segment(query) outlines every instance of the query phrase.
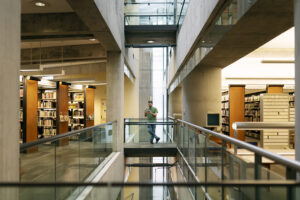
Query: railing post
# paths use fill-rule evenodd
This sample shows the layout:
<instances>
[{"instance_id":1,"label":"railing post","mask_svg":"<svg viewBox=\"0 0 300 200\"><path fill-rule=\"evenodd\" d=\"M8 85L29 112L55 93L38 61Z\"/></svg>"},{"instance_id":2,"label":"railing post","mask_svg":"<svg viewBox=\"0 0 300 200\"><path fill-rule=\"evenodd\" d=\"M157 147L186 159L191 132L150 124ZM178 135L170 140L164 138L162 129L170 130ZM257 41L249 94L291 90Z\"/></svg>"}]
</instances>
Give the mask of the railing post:
<instances>
[{"instance_id":1,"label":"railing post","mask_svg":"<svg viewBox=\"0 0 300 200\"><path fill-rule=\"evenodd\" d=\"M291 167L286 167L286 179L289 180L295 180L296 178L296 171L290 168ZM285 199L289 200L296 199L295 196L295 187L286 187L287 193L287 198Z\"/></svg>"},{"instance_id":2,"label":"railing post","mask_svg":"<svg viewBox=\"0 0 300 200\"><path fill-rule=\"evenodd\" d=\"M204 156L205 164L204 162L205 166L205 183L207 183L207 162L208 164L207 157L208 157L207 152L207 135L202 134L205 136L204 143ZM205 194L207 191L207 186L205 186Z\"/></svg>"},{"instance_id":3,"label":"railing post","mask_svg":"<svg viewBox=\"0 0 300 200\"><path fill-rule=\"evenodd\" d=\"M221 179L222 181L225 180L224 171L226 160L226 149L227 145L226 141L222 140L221 158ZM225 193L224 189L225 191L223 184L222 186L222 200L226 199L225 198Z\"/></svg>"},{"instance_id":4,"label":"railing post","mask_svg":"<svg viewBox=\"0 0 300 200\"><path fill-rule=\"evenodd\" d=\"M237 145L234 144L234 154L236 157L237 153ZM234 138L237 139L237 131L235 128L234 133Z\"/></svg>"},{"instance_id":5,"label":"railing post","mask_svg":"<svg viewBox=\"0 0 300 200\"><path fill-rule=\"evenodd\" d=\"M255 154L255 159L254 168L255 180L260 180L261 178L261 169L262 161L262 157L256 153ZM256 186L255 189L255 199L257 200L261 199L260 196L260 190L259 186Z\"/></svg>"}]
</instances>

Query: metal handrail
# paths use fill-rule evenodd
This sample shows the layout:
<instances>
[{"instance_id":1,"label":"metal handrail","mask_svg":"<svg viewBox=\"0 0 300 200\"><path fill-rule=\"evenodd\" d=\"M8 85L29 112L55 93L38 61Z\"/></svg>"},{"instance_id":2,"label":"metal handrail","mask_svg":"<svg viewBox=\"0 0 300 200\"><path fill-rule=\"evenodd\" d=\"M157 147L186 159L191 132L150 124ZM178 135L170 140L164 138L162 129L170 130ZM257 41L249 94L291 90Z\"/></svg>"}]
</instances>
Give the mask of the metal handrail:
<instances>
[{"instance_id":1,"label":"metal handrail","mask_svg":"<svg viewBox=\"0 0 300 200\"><path fill-rule=\"evenodd\" d=\"M234 122L232 125L233 130L256 130L273 129L287 129L291 130L295 129L295 123L293 122Z\"/></svg>"},{"instance_id":2,"label":"metal handrail","mask_svg":"<svg viewBox=\"0 0 300 200\"><path fill-rule=\"evenodd\" d=\"M228 136L223 134L218 133L204 128L185 121L181 120L178 119L177 121L187 125L196 129L200 131L204 132L222 140L226 142L231 143L238 146L239 147L246 149L260 156L268 158L276 162L285 166L287 166L299 172L300 172L300 162L295 160L288 159L271 152L265 150L259 147L250 144L239 140Z\"/></svg>"},{"instance_id":3,"label":"metal handrail","mask_svg":"<svg viewBox=\"0 0 300 200\"><path fill-rule=\"evenodd\" d=\"M57 140L72 136L73 135L75 135L81 132L83 132L99 127L107 125L111 125L118 121L114 120L116 121L109 122L102 124L97 125L85 128L73 131L61 134L47 138L45 138L30 142L21 144L20 147L20 151L23 151L29 148L31 148L38 145L50 142L58 141Z\"/></svg>"},{"instance_id":4,"label":"metal handrail","mask_svg":"<svg viewBox=\"0 0 300 200\"><path fill-rule=\"evenodd\" d=\"M176 125L176 123L172 122L125 122L125 125Z\"/></svg>"},{"instance_id":5,"label":"metal handrail","mask_svg":"<svg viewBox=\"0 0 300 200\"><path fill-rule=\"evenodd\" d=\"M203 182L0 182L0 188L3 187L83 187L87 186L100 187L137 187L160 186L180 186L184 187L199 186L213 186L211 187L222 186L226 187L233 186L231 187L238 186L243 186L247 187L251 186L260 187L260 186L265 187L271 186L276 187L300 186L300 182L292 180L269 180L271 181L263 180L221 180L223 181Z\"/></svg>"}]
</instances>

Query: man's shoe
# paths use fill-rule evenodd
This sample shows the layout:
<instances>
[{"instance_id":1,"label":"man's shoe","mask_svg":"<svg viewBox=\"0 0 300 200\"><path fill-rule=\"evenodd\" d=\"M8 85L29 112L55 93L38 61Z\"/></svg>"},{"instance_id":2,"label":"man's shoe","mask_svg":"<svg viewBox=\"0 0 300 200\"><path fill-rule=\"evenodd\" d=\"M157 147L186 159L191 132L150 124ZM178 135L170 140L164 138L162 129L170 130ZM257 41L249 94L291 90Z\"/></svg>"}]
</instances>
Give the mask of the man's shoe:
<instances>
[{"instance_id":1,"label":"man's shoe","mask_svg":"<svg viewBox=\"0 0 300 200\"><path fill-rule=\"evenodd\" d=\"M160 139L159 136L156 140L156 143L158 143Z\"/></svg>"},{"instance_id":2,"label":"man's shoe","mask_svg":"<svg viewBox=\"0 0 300 200\"><path fill-rule=\"evenodd\" d=\"M153 141L150 141L151 144L154 144Z\"/></svg>"}]
</instances>

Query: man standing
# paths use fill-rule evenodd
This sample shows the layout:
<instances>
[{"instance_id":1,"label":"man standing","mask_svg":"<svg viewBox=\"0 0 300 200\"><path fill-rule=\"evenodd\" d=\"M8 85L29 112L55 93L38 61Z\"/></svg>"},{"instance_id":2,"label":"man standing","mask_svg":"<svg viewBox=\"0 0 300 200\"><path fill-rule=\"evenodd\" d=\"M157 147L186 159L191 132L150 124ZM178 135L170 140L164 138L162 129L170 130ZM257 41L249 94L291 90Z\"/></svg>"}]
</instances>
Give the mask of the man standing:
<instances>
[{"instance_id":1,"label":"man standing","mask_svg":"<svg viewBox=\"0 0 300 200\"><path fill-rule=\"evenodd\" d=\"M157 108L153 107L153 104L151 100L149 100L148 103L148 107L145 111L144 113L147 118L149 122L156 122L156 118L157 114L158 113ZM156 141L157 144L160 139L155 133L156 125L154 124L150 124L152 125L148 125L148 131L151 136L150 143L153 144L153 141L155 137Z\"/></svg>"}]
</instances>

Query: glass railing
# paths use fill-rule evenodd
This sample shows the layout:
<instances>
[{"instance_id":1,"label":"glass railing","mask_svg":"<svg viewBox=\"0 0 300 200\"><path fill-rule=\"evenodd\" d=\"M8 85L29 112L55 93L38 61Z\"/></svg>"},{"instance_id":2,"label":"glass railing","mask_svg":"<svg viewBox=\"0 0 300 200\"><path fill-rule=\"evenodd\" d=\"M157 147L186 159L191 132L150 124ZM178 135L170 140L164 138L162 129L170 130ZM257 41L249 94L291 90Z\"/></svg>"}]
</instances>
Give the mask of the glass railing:
<instances>
[{"instance_id":1,"label":"glass railing","mask_svg":"<svg viewBox=\"0 0 300 200\"><path fill-rule=\"evenodd\" d=\"M186 122L178 120L174 133L178 147L180 156L178 162L184 176L190 182L202 182L206 183L215 182L220 183L229 181L248 182L259 185L261 181L266 181L270 183L287 183L291 180L296 181L296 172L300 172L300 163L296 161L267 151L263 149L219 133L214 132ZM290 187L273 187L269 186L249 187L243 185L232 187L219 186L211 187L204 187L199 191L192 187L190 189L195 197L208 195L213 199L258 199L252 195L257 195L266 199L283 199L294 194ZM237 146L237 154L232 146Z\"/></svg>"},{"instance_id":2,"label":"glass railing","mask_svg":"<svg viewBox=\"0 0 300 200\"><path fill-rule=\"evenodd\" d=\"M44 183L38 184L28 184L24 183L16 184L0 184L0 193L8 198L5 199L34 200L38 200L42 199L51 200L57 200L54 195L47 195L41 191L58 189L63 190L71 187L82 188L93 187L89 194L83 194L80 199L114 200L119 199L123 200L142 199L160 199L181 200L192 199L201 200L205 199L220 200L224 199L233 200L246 200L251 199L256 200L260 199L267 200L282 200L287 199L292 200L296 200L297 198L295 194L299 187L300 186L292 182L283 183L275 182L272 183L265 181L258 183L251 181L245 182L239 181L241 182L226 181L228 182L194 183L187 183L183 182L173 183L155 183L145 182L117 183L113 182L95 183L74 183L68 184L64 183L48 184ZM16 194L19 189L35 191L36 194L41 194L30 198ZM197 196L191 197L190 188L192 187ZM223 188L226 193L226 196L222 195L219 188ZM207 191L211 191L211 196L206 192L202 192L205 187ZM163 191L163 193L159 193L156 191ZM266 193L272 194L268 197ZM269 191L273 189L273 194ZM77 198L68 198L72 200Z\"/></svg>"},{"instance_id":3,"label":"glass railing","mask_svg":"<svg viewBox=\"0 0 300 200\"><path fill-rule=\"evenodd\" d=\"M227 136L198 126L181 120L163 119L152 122L145 119L125 119L125 141L133 143L142 143L140 136L149 136L144 140L149 144L150 135L147 129L149 125L162 126L162 130L166 130L163 134L166 139L160 139L164 143L177 143L178 156L155 160L151 159L141 159L127 163L126 167L133 171L135 167L145 168L149 170L135 170L134 181L122 182L108 182L94 183L90 181L91 172L95 170L112 151L112 136L115 131L115 122L92 127L76 131L30 143L21 144L21 152L20 183L0 183L0 193L2 199L18 199L22 200L33 199L113 199L221 199L229 199L233 200L246 199L286 199L297 200L296 191L300 185L296 180L296 173L300 173L300 163L269 152L263 149ZM237 146L238 153L235 152L233 146ZM155 170L162 167L167 170ZM157 180L152 177L156 173ZM152 171L152 175L149 175L148 171Z\"/></svg>"},{"instance_id":4,"label":"glass railing","mask_svg":"<svg viewBox=\"0 0 300 200\"><path fill-rule=\"evenodd\" d=\"M146 1L142 0L134 0L136 1L128 0L124 0L125 9L124 7L125 13L125 25L178 25L182 24L183 20L189 4L189 0L163 0L165 1L150 0Z\"/></svg>"},{"instance_id":5,"label":"glass railing","mask_svg":"<svg viewBox=\"0 0 300 200\"><path fill-rule=\"evenodd\" d=\"M22 144L20 150L20 181L23 182L39 183L44 182L52 183L59 182L65 182L69 183L76 182L84 182L91 174L105 159L112 151L112 136L115 132L115 128L116 121L104 124L95 126L67 133L52 137L39 140L34 142ZM20 199L64 199L69 196L74 194L74 192L79 192L81 191L73 187L66 187L58 188L52 187L42 188L39 190L30 187L28 188L21 188L19 191L19 197L23 197Z\"/></svg>"},{"instance_id":6,"label":"glass railing","mask_svg":"<svg viewBox=\"0 0 300 200\"><path fill-rule=\"evenodd\" d=\"M155 130L155 135L160 138L159 142L157 143L172 143L173 141L173 132L174 126L175 124L173 120L163 119L158 119L154 121L150 121L146 119L125 119L124 126L125 133L124 142L127 143L136 143L143 144L150 143L151 138L151 134L149 133ZM153 141L154 143L158 140L154 139Z\"/></svg>"}]
</instances>

